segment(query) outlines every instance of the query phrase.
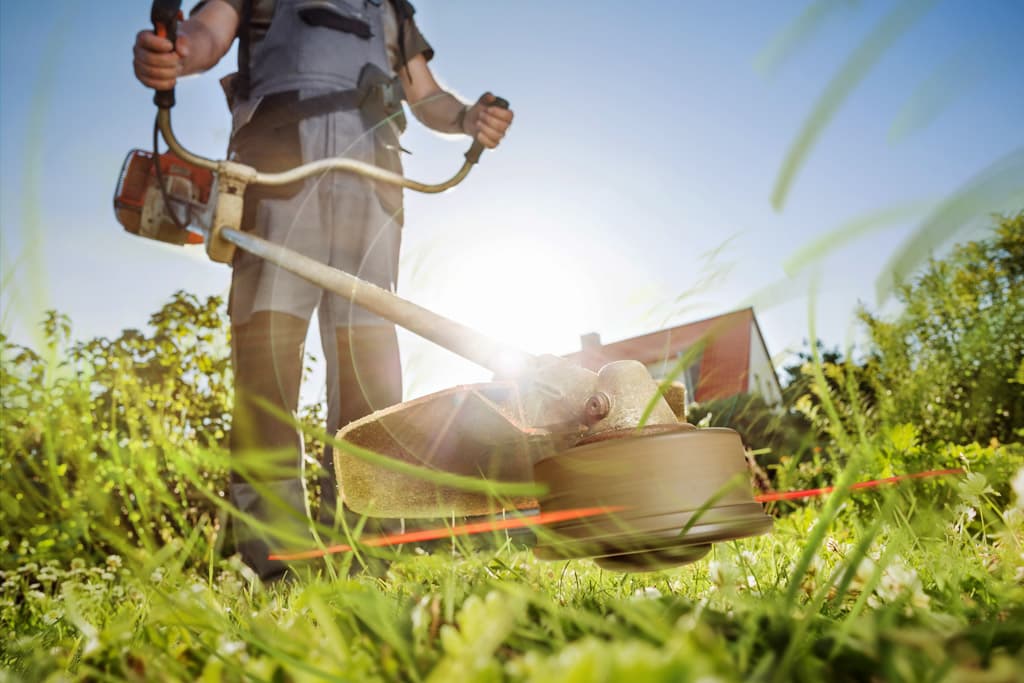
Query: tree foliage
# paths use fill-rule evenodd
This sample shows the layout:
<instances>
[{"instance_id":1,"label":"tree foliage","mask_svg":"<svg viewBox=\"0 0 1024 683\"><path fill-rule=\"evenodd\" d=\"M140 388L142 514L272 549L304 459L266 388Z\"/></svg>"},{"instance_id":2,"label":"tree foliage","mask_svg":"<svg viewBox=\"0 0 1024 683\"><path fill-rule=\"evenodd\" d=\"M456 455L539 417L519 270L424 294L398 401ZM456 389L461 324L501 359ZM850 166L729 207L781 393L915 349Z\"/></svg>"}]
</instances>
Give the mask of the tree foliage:
<instances>
[{"instance_id":1,"label":"tree foliage","mask_svg":"<svg viewBox=\"0 0 1024 683\"><path fill-rule=\"evenodd\" d=\"M1024 436L1024 239L1024 212L1014 217L999 219L991 237L957 246L947 258L930 260L921 274L898 288L897 299L904 305L900 314L890 321L862 309L859 316L868 329L872 345L870 376L878 399L879 417L889 423L912 422L926 441L952 440L986 442L991 439L1009 443Z\"/></svg>"}]
</instances>

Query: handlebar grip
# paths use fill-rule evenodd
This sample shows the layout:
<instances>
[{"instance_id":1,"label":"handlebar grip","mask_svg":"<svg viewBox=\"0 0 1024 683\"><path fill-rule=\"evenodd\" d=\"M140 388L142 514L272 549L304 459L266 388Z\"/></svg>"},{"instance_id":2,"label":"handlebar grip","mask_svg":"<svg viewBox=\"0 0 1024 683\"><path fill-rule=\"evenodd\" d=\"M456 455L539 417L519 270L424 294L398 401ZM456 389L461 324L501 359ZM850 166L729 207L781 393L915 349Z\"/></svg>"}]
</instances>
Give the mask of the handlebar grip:
<instances>
[{"instance_id":1,"label":"handlebar grip","mask_svg":"<svg viewBox=\"0 0 1024 683\"><path fill-rule=\"evenodd\" d=\"M474 164L478 163L481 155L485 148L482 143L475 140L470 148L466 153L465 157L469 163ZM509 109L509 101L501 97L495 97L495 100L487 106L495 106L505 109Z\"/></svg>"},{"instance_id":2,"label":"handlebar grip","mask_svg":"<svg viewBox=\"0 0 1024 683\"><path fill-rule=\"evenodd\" d=\"M181 0L153 0L151 8L151 19L156 35L168 39L173 45L176 43L178 23L181 13ZM156 91L153 102L157 107L168 109L174 106L175 102L174 87L168 90Z\"/></svg>"}]
</instances>

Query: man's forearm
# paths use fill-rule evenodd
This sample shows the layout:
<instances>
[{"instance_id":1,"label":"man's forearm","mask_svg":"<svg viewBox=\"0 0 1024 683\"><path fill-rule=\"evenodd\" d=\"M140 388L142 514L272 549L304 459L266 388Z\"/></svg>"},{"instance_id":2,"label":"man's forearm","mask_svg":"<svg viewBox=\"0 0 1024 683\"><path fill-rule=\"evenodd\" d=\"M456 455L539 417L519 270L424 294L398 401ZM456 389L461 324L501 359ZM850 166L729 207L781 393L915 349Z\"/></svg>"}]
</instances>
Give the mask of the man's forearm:
<instances>
[{"instance_id":1,"label":"man's forearm","mask_svg":"<svg viewBox=\"0 0 1024 683\"><path fill-rule=\"evenodd\" d=\"M411 105L411 109L418 120L426 126L438 132L464 134L464 120L468 105L446 91L439 89L434 92L426 95Z\"/></svg>"}]
</instances>

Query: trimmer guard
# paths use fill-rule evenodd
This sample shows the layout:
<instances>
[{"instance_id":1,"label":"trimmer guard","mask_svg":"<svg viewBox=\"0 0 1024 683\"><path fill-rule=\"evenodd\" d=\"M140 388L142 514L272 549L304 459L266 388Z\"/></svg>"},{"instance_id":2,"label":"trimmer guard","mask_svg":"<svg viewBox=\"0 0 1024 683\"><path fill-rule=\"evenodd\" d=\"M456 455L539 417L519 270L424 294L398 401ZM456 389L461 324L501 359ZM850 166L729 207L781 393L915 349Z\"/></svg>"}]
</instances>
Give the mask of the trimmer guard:
<instances>
[{"instance_id":1,"label":"trimmer guard","mask_svg":"<svg viewBox=\"0 0 1024 683\"><path fill-rule=\"evenodd\" d=\"M413 473L405 473L387 465L386 461L417 466L429 473L457 474L497 483L532 484L534 462L553 449L549 432L525 426L518 387L511 381L458 386L380 410L341 429L338 439L373 454L362 454L355 449L336 448L334 457L341 492L347 505L356 512L378 517L428 518L481 515L510 509L538 507L534 497L506 497L464 490L435 483Z\"/></svg>"}]
</instances>

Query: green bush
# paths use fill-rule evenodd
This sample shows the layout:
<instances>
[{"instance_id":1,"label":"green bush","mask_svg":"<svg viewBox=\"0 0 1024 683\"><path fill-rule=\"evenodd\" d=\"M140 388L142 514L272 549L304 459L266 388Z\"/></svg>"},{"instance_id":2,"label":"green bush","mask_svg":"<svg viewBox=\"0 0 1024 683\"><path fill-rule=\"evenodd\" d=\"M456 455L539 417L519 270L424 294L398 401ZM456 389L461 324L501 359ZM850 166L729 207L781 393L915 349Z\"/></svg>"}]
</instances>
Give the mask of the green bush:
<instances>
[{"instance_id":1,"label":"green bush","mask_svg":"<svg viewBox=\"0 0 1024 683\"><path fill-rule=\"evenodd\" d=\"M889 425L911 423L917 426L924 441L1009 442L1024 438L1024 213L999 220L991 237L957 246L947 258L930 260L922 273L896 290L903 311L890 321L862 309L860 316L871 336L870 377L878 401L878 419Z\"/></svg>"},{"instance_id":2,"label":"green bush","mask_svg":"<svg viewBox=\"0 0 1024 683\"><path fill-rule=\"evenodd\" d=\"M216 296L202 302L182 291L150 319L150 333L129 329L113 340L102 338L71 345L69 320L51 312L44 323L45 353L37 353L0 337L0 407L4 417L0 432L0 474L4 482L0 508L0 525L5 529L1 564L6 568L21 562L73 557L100 560L109 554L137 550L154 551L172 539L187 537L198 523L211 524L219 517L213 500L221 496L228 479L224 447L230 419L231 379L222 303Z\"/></svg>"}]
</instances>

